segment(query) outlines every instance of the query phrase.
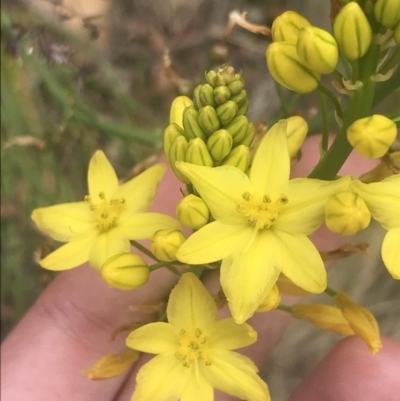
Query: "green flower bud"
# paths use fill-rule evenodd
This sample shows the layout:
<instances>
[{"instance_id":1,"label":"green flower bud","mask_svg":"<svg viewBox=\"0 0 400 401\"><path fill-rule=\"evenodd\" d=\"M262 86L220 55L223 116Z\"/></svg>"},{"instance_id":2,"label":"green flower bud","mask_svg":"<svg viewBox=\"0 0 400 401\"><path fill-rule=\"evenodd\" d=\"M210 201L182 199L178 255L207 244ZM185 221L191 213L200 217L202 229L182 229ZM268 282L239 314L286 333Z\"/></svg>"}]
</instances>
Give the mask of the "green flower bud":
<instances>
[{"instance_id":1,"label":"green flower bud","mask_svg":"<svg viewBox=\"0 0 400 401\"><path fill-rule=\"evenodd\" d=\"M308 125L306 121L302 117L298 116L293 116L286 119L287 125L287 131L288 145L290 157L292 157L298 152L302 145L307 135L308 131Z\"/></svg>"},{"instance_id":2,"label":"green flower bud","mask_svg":"<svg viewBox=\"0 0 400 401\"><path fill-rule=\"evenodd\" d=\"M312 70L322 74L328 74L335 70L338 60L338 49L337 44L333 36L328 32L322 29L315 27L306 27L301 30L299 36L297 44L297 52L300 60Z\"/></svg>"},{"instance_id":3,"label":"green flower bud","mask_svg":"<svg viewBox=\"0 0 400 401\"><path fill-rule=\"evenodd\" d=\"M250 150L248 146L243 145L239 145L231 151L231 152L221 163L221 165L228 165L233 166L238 168L242 171L246 173L248 169L250 162Z\"/></svg>"},{"instance_id":4,"label":"green flower bud","mask_svg":"<svg viewBox=\"0 0 400 401\"><path fill-rule=\"evenodd\" d=\"M216 104L214 98L214 88L209 84L206 84L202 85L200 90L199 97L201 105L204 106L210 105L214 107Z\"/></svg>"},{"instance_id":5,"label":"green flower bud","mask_svg":"<svg viewBox=\"0 0 400 401\"><path fill-rule=\"evenodd\" d=\"M331 196L327 201L325 205L325 222L330 231L339 234L347 236L352 235L368 226L371 219L371 214L364 201L358 194L348 191L344 191Z\"/></svg>"},{"instance_id":6,"label":"green flower bud","mask_svg":"<svg viewBox=\"0 0 400 401\"><path fill-rule=\"evenodd\" d=\"M180 246L185 242L186 238L180 230L166 229L161 229L154 233L151 239L151 251L156 258L162 261L169 262L176 260L176 253Z\"/></svg>"},{"instance_id":7,"label":"green flower bud","mask_svg":"<svg viewBox=\"0 0 400 401\"><path fill-rule=\"evenodd\" d=\"M241 142L241 144L249 147L252 143L255 136L255 128L253 123L249 122L247 130L245 135Z\"/></svg>"},{"instance_id":8,"label":"green flower bud","mask_svg":"<svg viewBox=\"0 0 400 401\"><path fill-rule=\"evenodd\" d=\"M219 105L223 104L224 103L229 100L231 96L231 92L228 88L227 86L219 86L215 88L214 89L214 99L216 104Z\"/></svg>"},{"instance_id":9,"label":"green flower bud","mask_svg":"<svg viewBox=\"0 0 400 401\"><path fill-rule=\"evenodd\" d=\"M236 80L229 84L228 87L232 95L237 95L241 92L244 87L244 82L240 79L241 80L236 79Z\"/></svg>"},{"instance_id":10,"label":"green flower bud","mask_svg":"<svg viewBox=\"0 0 400 401\"><path fill-rule=\"evenodd\" d=\"M177 205L176 210L176 214L180 222L184 225L190 228L195 230L199 229L208 223L210 215L209 209L205 203L200 197L190 194L182 199Z\"/></svg>"},{"instance_id":11,"label":"green flower bud","mask_svg":"<svg viewBox=\"0 0 400 401\"><path fill-rule=\"evenodd\" d=\"M130 253L122 253L109 258L104 264L101 269L101 274L103 279L109 286L124 290L131 290L139 287L145 284L149 277L150 271L145 261L138 255Z\"/></svg>"},{"instance_id":12,"label":"green flower bud","mask_svg":"<svg viewBox=\"0 0 400 401\"><path fill-rule=\"evenodd\" d=\"M214 167L214 163L212 159L206 144L201 138L197 138L189 141L188 147L185 156L186 162L202 166Z\"/></svg>"},{"instance_id":13,"label":"green flower bud","mask_svg":"<svg viewBox=\"0 0 400 401\"><path fill-rule=\"evenodd\" d=\"M349 142L357 152L364 157L372 159L382 157L388 150L395 140L397 133L396 124L391 120L385 116L376 114L368 117L357 120L347 129L347 138Z\"/></svg>"},{"instance_id":14,"label":"green flower bud","mask_svg":"<svg viewBox=\"0 0 400 401\"><path fill-rule=\"evenodd\" d=\"M185 157L188 146L188 142L184 136L178 136L171 146L168 155L168 160L173 171L177 178L183 183L190 184L190 180L187 178L176 168L175 163L178 161L185 161Z\"/></svg>"},{"instance_id":15,"label":"green flower bud","mask_svg":"<svg viewBox=\"0 0 400 401\"><path fill-rule=\"evenodd\" d=\"M216 110L218 117L223 127L224 126L228 124L229 124L236 115L237 111L238 111L238 107L237 103L231 100L230 100L217 107Z\"/></svg>"},{"instance_id":16,"label":"green flower bud","mask_svg":"<svg viewBox=\"0 0 400 401\"><path fill-rule=\"evenodd\" d=\"M341 51L345 57L351 60L355 60L360 58L367 52L372 40L372 30L367 18L358 3L352 1L343 7L335 19L333 27L334 35Z\"/></svg>"},{"instance_id":17,"label":"green flower bud","mask_svg":"<svg viewBox=\"0 0 400 401\"><path fill-rule=\"evenodd\" d=\"M188 140L196 138L200 138L204 140L206 139L206 135L200 126L198 121L198 117L199 113L194 107L187 107L183 113L183 120L184 134Z\"/></svg>"},{"instance_id":18,"label":"green flower bud","mask_svg":"<svg viewBox=\"0 0 400 401\"><path fill-rule=\"evenodd\" d=\"M213 70L211 70L206 72L205 73L205 78L208 84L209 84L213 87L217 86L216 85L216 80L217 72Z\"/></svg>"},{"instance_id":19,"label":"green flower bud","mask_svg":"<svg viewBox=\"0 0 400 401\"><path fill-rule=\"evenodd\" d=\"M247 117L243 116L237 116L226 126L224 128L229 131L233 139L233 144L235 145L240 144L245 137L246 135L249 123Z\"/></svg>"},{"instance_id":20,"label":"green flower bud","mask_svg":"<svg viewBox=\"0 0 400 401\"><path fill-rule=\"evenodd\" d=\"M183 113L185 108L193 105L192 101L189 97L185 96L177 96L173 101L170 110L170 124L176 123L180 128L183 128L182 120L183 118Z\"/></svg>"},{"instance_id":21,"label":"green flower bud","mask_svg":"<svg viewBox=\"0 0 400 401\"><path fill-rule=\"evenodd\" d=\"M314 91L318 86L320 78L320 74L311 70L300 61L295 44L286 42L277 42L270 44L266 52L267 64L272 77L281 85L298 93L306 93Z\"/></svg>"},{"instance_id":22,"label":"green flower bud","mask_svg":"<svg viewBox=\"0 0 400 401\"><path fill-rule=\"evenodd\" d=\"M233 140L231 135L228 131L224 129L220 129L212 134L207 141L207 146L209 150L210 154L214 161L218 162L227 156L230 152L232 148L233 144Z\"/></svg>"},{"instance_id":23,"label":"green flower bud","mask_svg":"<svg viewBox=\"0 0 400 401\"><path fill-rule=\"evenodd\" d=\"M393 36L395 43L399 45L400 43L400 22L399 22L394 29L394 36Z\"/></svg>"},{"instance_id":24,"label":"green flower bud","mask_svg":"<svg viewBox=\"0 0 400 401\"><path fill-rule=\"evenodd\" d=\"M374 14L377 21L387 28L391 28L395 26L400 20L400 0L377 0L374 6Z\"/></svg>"},{"instance_id":25,"label":"green flower bud","mask_svg":"<svg viewBox=\"0 0 400 401\"><path fill-rule=\"evenodd\" d=\"M193 100L194 106L198 111L202 106L202 105L200 101L200 93L202 86L203 85L198 85L194 90L193 95Z\"/></svg>"},{"instance_id":26,"label":"green flower bud","mask_svg":"<svg viewBox=\"0 0 400 401\"><path fill-rule=\"evenodd\" d=\"M216 77L215 82L216 87L217 86L228 85L233 82L235 78L235 74L234 69L232 66L226 64L219 67Z\"/></svg>"},{"instance_id":27,"label":"green flower bud","mask_svg":"<svg viewBox=\"0 0 400 401\"><path fill-rule=\"evenodd\" d=\"M238 116L245 115L247 113L249 106L249 102L247 98L246 98L242 105L239 108L236 114Z\"/></svg>"},{"instance_id":28,"label":"green flower bud","mask_svg":"<svg viewBox=\"0 0 400 401\"><path fill-rule=\"evenodd\" d=\"M214 132L219 129L221 125L217 114L215 109L211 106L209 105L200 109L198 117L198 121L200 126L207 136L209 136Z\"/></svg>"},{"instance_id":29,"label":"green flower bud","mask_svg":"<svg viewBox=\"0 0 400 401\"><path fill-rule=\"evenodd\" d=\"M163 140L164 152L166 156L168 156L172 143L174 142L177 137L182 136L184 135L184 131L176 124L173 123L168 126L167 127L164 132L164 142Z\"/></svg>"},{"instance_id":30,"label":"green flower bud","mask_svg":"<svg viewBox=\"0 0 400 401\"><path fill-rule=\"evenodd\" d=\"M232 96L230 100L231 100L237 103L239 107L243 105L245 102L247 98L247 94L246 90L242 90L240 93L234 96Z\"/></svg>"},{"instance_id":31,"label":"green flower bud","mask_svg":"<svg viewBox=\"0 0 400 401\"><path fill-rule=\"evenodd\" d=\"M305 18L301 15L293 11L287 11L279 16L275 19L272 25L271 30L273 41L278 42L287 42L296 43L298 38L299 33L302 28L309 27L311 26L310 22Z\"/></svg>"}]
</instances>

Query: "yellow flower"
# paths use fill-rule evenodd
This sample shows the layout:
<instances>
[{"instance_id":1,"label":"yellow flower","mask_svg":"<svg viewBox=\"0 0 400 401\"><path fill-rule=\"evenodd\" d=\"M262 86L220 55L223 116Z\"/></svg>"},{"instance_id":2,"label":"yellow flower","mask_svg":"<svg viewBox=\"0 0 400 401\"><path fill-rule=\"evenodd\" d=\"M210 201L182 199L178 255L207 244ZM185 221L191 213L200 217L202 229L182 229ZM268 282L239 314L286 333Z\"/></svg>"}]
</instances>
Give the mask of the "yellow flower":
<instances>
[{"instance_id":1,"label":"yellow flower","mask_svg":"<svg viewBox=\"0 0 400 401\"><path fill-rule=\"evenodd\" d=\"M281 120L271 128L261 142L256 152L249 176L233 166L226 166L211 168L192 165L183 162L177 163L178 169L191 180L196 189L208 206L215 221L203 227L189 238L178 251L176 256L180 261L191 264L202 264L222 260L221 271L221 283L235 322L242 323L252 315L273 287L281 271L296 285L310 292L317 293L322 292L326 286L326 274L323 262L317 250L307 236L317 229L323 222L325 200L343 187L343 180L332 182L302 178L289 181L290 165L285 120Z\"/></svg>"},{"instance_id":2,"label":"yellow flower","mask_svg":"<svg viewBox=\"0 0 400 401\"><path fill-rule=\"evenodd\" d=\"M258 334L246 323L238 325L230 318L217 321L217 307L212 297L193 273L185 273L171 293L167 308L168 323L160 322L147 324L132 332L127 339L127 346L137 350L154 354L159 354L143 366L138 373L136 389L131 401L210 401L214 400L213 388L245 400L258 401L270 401L267 385L257 375L257 368L250 359L231 350L247 346L255 342Z\"/></svg>"},{"instance_id":3,"label":"yellow flower","mask_svg":"<svg viewBox=\"0 0 400 401\"><path fill-rule=\"evenodd\" d=\"M58 241L68 242L39 262L42 267L51 270L67 270L78 266L87 261L95 268L100 269L106 260L115 255L130 252L130 240L138 240L150 238L158 229L179 228L179 222L171 217L163 214L146 212L152 201L157 187L165 172L165 165L156 165L124 184L120 186L115 171L102 151L97 151L92 158L89 165L88 176L89 195L81 202L67 203L33 210L32 218L39 228Z\"/></svg>"},{"instance_id":4,"label":"yellow flower","mask_svg":"<svg viewBox=\"0 0 400 401\"><path fill-rule=\"evenodd\" d=\"M400 279L400 186L400 174L396 174L387 178L380 182L365 184L355 179L353 187L357 193L361 196L371 213L372 217L382 225L388 231L383 240L381 252L383 261L393 278Z\"/></svg>"}]
</instances>

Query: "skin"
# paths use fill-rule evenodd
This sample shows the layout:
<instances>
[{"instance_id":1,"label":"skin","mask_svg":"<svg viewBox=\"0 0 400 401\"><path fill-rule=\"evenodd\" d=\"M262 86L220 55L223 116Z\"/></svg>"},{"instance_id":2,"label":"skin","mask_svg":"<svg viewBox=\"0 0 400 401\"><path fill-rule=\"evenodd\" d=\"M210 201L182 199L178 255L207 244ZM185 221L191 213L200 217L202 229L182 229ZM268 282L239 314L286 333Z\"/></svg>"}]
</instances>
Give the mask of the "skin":
<instances>
[{"instance_id":1,"label":"skin","mask_svg":"<svg viewBox=\"0 0 400 401\"><path fill-rule=\"evenodd\" d=\"M124 334L111 343L110 334L116 327L129 321L146 319L150 316L130 311L128 306L154 304L164 299L177 281L176 277L168 271L161 269L152 274L147 284L138 290L125 292L107 287L96 270L87 265L59 274L4 342L1 355L1 400L6 401L38 400L77 401L129 401L134 388L135 376L138 370L151 356L143 355L131 371L118 377L100 382L90 381L80 371L87 369L105 353L119 352L124 349ZM400 343L388 338L383 338L383 349L373 357L359 338L351 337L339 342L292 394L290 401L396 401L400 392ZM281 311L274 311L266 314L257 314L248 321L259 332L259 340L251 346L243 349L243 353L251 357L259 367L264 363L285 331L290 321L290 315ZM153 209L165 213L174 214L175 205L180 198L177 181L169 170L157 193ZM312 159L318 157L318 138L310 138L303 147L303 159L296 167L295 176L304 176L315 163ZM313 236L316 246L323 251L336 248L343 240L323 230ZM355 156L350 159L342 173L350 172L356 176L373 166L366 165L366 161ZM210 273L204 280L207 287L214 292L219 288L216 274ZM216 392L216 401L233 400L229 396ZM291 304L298 302L297 298L285 297L282 303ZM228 311L224 308L220 312L221 317L226 316Z\"/></svg>"}]
</instances>

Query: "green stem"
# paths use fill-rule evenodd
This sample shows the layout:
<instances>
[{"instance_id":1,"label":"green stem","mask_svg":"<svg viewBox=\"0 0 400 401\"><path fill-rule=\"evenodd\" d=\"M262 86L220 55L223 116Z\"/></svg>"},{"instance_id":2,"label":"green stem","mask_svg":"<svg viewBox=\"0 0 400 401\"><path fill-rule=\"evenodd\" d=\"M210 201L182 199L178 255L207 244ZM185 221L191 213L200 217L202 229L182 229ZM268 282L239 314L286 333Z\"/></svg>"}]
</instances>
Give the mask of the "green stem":
<instances>
[{"instance_id":1,"label":"green stem","mask_svg":"<svg viewBox=\"0 0 400 401\"><path fill-rule=\"evenodd\" d=\"M286 305L281 304L276 308L279 310L281 310L292 314L292 308L290 306L286 306Z\"/></svg>"},{"instance_id":2,"label":"green stem","mask_svg":"<svg viewBox=\"0 0 400 401\"><path fill-rule=\"evenodd\" d=\"M343 120L343 112L340 104L336 96L329 90L324 86L321 84L320 83L317 89L320 92L330 99L335 109L337 117Z\"/></svg>"},{"instance_id":3,"label":"green stem","mask_svg":"<svg viewBox=\"0 0 400 401\"><path fill-rule=\"evenodd\" d=\"M164 267L171 271L173 273L179 276L182 276L181 272L170 262L166 262L160 261L150 266L149 267L150 271L152 272L160 268Z\"/></svg>"},{"instance_id":4,"label":"green stem","mask_svg":"<svg viewBox=\"0 0 400 401\"><path fill-rule=\"evenodd\" d=\"M384 74L391 70L391 69L395 67L400 60L400 46L397 46L396 50L394 52L391 56L381 68L378 72L380 74Z\"/></svg>"},{"instance_id":5,"label":"green stem","mask_svg":"<svg viewBox=\"0 0 400 401\"><path fill-rule=\"evenodd\" d=\"M352 76L351 77L352 83L356 83L359 79L359 74L360 70L359 66L360 60L353 60L355 61L351 61L352 72Z\"/></svg>"},{"instance_id":6,"label":"green stem","mask_svg":"<svg viewBox=\"0 0 400 401\"><path fill-rule=\"evenodd\" d=\"M131 244L136 248L151 258L157 262L159 262L157 258L153 255L151 251L147 249L147 248L136 241L132 240L131 239ZM166 262L161 262L164 263Z\"/></svg>"},{"instance_id":7,"label":"green stem","mask_svg":"<svg viewBox=\"0 0 400 401\"><path fill-rule=\"evenodd\" d=\"M324 292L330 296L333 297L337 295L337 291L334 290L329 287L327 287Z\"/></svg>"},{"instance_id":8,"label":"green stem","mask_svg":"<svg viewBox=\"0 0 400 401\"><path fill-rule=\"evenodd\" d=\"M276 91L280 102L281 108L283 114L283 118L288 118L289 114L289 112L286 101L285 101L281 85L275 81L274 81L275 83Z\"/></svg>"},{"instance_id":9,"label":"green stem","mask_svg":"<svg viewBox=\"0 0 400 401\"><path fill-rule=\"evenodd\" d=\"M320 145L321 159L323 158L326 153L328 149L328 122L327 109L325 97L320 90L318 93L320 104L322 119L322 139Z\"/></svg>"}]
</instances>

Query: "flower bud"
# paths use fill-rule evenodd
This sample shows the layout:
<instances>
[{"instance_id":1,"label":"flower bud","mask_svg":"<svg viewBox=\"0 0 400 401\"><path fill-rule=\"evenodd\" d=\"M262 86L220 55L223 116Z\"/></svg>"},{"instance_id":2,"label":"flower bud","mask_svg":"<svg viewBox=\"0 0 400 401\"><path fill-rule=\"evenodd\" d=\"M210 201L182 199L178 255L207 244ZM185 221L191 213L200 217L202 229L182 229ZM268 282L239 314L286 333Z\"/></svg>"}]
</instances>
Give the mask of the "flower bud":
<instances>
[{"instance_id":1,"label":"flower bud","mask_svg":"<svg viewBox=\"0 0 400 401\"><path fill-rule=\"evenodd\" d=\"M199 94L199 99L202 106L206 106L209 105L213 107L217 105L216 104L214 98L214 88L209 84L204 84L203 86L202 84Z\"/></svg>"},{"instance_id":2,"label":"flower bud","mask_svg":"<svg viewBox=\"0 0 400 401\"><path fill-rule=\"evenodd\" d=\"M301 29L307 27L311 26L308 20L301 15L293 11L287 11L282 14L275 19L272 25L271 29L272 37L274 42L287 42L296 43L298 38L299 33Z\"/></svg>"},{"instance_id":3,"label":"flower bud","mask_svg":"<svg viewBox=\"0 0 400 401\"><path fill-rule=\"evenodd\" d=\"M230 152L232 148L233 144L233 140L231 135L228 131L224 129L220 129L212 134L207 141L207 146L209 150L210 154L214 161L218 162L227 156Z\"/></svg>"},{"instance_id":4,"label":"flower bud","mask_svg":"<svg viewBox=\"0 0 400 401\"><path fill-rule=\"evenodd\" d=\"M395 26L400 20L400 0L377 0L374 6L374 15L377 21L387 28L391 28Z\"/></svg>"},{"instance_id":5,"label":"flower bud","mask_svg":"<svg viewBox=\"0 0 400 401\"><path fill-rule=\"evenodd\" d=\"M151 251L156 258L162 261L168 262L176 260L176 253L180 246L185 242L186 238L180 230L166 229L161 229L154 233L151 239Z\"/></svg>"},{"instance_id":6,"label":"flower bud","mask_svg":"<svg viewBox=\"0 0 400 401\"><path fill-rule=\"evenodd\" d=\"M187 149L185 157L186 162L202 166L214 167L214 163L212 159L206 144L201 138L196 138L191 140L190 139Z\"/></svg>"},{"instance_id":7,"label":"flower bud","mask_svg":"<svg viewBox=\"0 0 400 401\"><path fill-rule=\"evenodd\" d=\"M290 157L292 157L298 152L302 145L307 135L308 131L308 125L306 121L300 116L291 116L286 120L287 124L287 129L286 129L288 141L288 145Z\"/></svg>"},{"instance_id":8,"label":"flower bud","mask_svg":"<svg viewBox=\"0 0 400 401\"><path fill-rule=\"evenodd\" d=\"M188 146L188 142L184 136L178 136L172 144L169 151L168 156L168 160L173 171L177 178L182 182L188 184L190 183L190 180L187 178L176 168L175 163L178 161L185 161L185 157Z\"/></svg>"},{"instance_id":9,"label":"flower bud","mask_svg":"<svg viewBox=\"0 0 400 401\"><path fill-rule=\"evenodd\" d=\"M328 32L322 29L315 27L306 27L301 30L299 36L297 44L297 51L299 58L308 68L321 74L328 74L335 70L338 60L338 49L337 44L333 36Z\"/></svg>"},{"instance_id":10,"label":"flower bud","mask_svg":"<svg viewBox=\"0 0 400 401\"><path fill-rule=\"evenodd\" d=\"M243 105L245 102L247 98L247 94L246 90L243 90L239 92L239 94L232 96L230 100L236 102L239 107Z\"/></svg>"},{"instance_id":11,"label":"flower bud","mask_svg":"<svg viewBox=\"0 0 400 401\"><path fill-rule=\"evenodd\" d=\"M205 73L205 78L208 84L209 84L213 87L215 87L216 83L215 81L216 81L217 72L213 70L210 70Z\"/></svg>"},{"instance_id":12,"label":"flower bud","mask_svg":"<svg viewBox=\"0 0 400 401\"><path fill-rule=\"evenodd\" d=\"M164 138L163 143L165 156L166 154L167 158L172 144L175 140L176 138L180 136L184 136L184 131L177 124L173 123L172 122L164 131Z\"/></svg>"},{"instance_id":13,"label":"flower bud","mask_svg":"<svg viewBox=\"0 0 400 401\"><path fill-rule=\"evenodd\" d=\"M388 118L382 115L374 115L357 120L347 129L347 138L349 142L357 152L364 157L372 159L382 157L388 150L395 140L397 133L396 124Z\"/></svg>"},{"instance_id":14,"label":"flower bud","mask_svg":"<svg viewBox=\"0 0 400 401\"><path fill-rule=\"evenodd\" d=\"M184 133L185 137L189 140L199 137L198 138L205 140L206 136L204 132L200 126L198 122L198 111L193 107L187 107L183 113L183 121Z\"/></svg>"},{"instance_id":15,"label":"flower bud","mask_svg":"<svg viewBox=\"0 0 400 401\"><path fill-rule=\"evenodd\" d=\"M241 80L236 80L234 81L228 85L228 87L232 95L237 95L241 92L244 87L244 82Z\"/></svg>"},{"instance_id":16,"label":"flower bud","mask_svg":"<svg viewBox=\"0 0 400 401\"><path fill-rule=\"evenodd\" d=\"M246 135L249 123L247 117L243 116L237 116L227 125L224 128L229 131L233 139L233 144L235 145L240 144L245 137Z\"/></svg>"},{"instance_id":17,"label":"flower bud","mask_svg":"<svg viewBox=\"0 0 400 401\"><path fill-rule=\"evenodd\" d=\"M239 145L231 151L229 155L224 159L222 160L221 165L228 165L233 166L239 168L242 172L247 172L250 162L250 150L248 146L243 145Z\"/></svg>"},{"instance_id":18,"label":"flower bud","mask_svg":"<svg viewBox=\"0 0 400 401\"><path fill-rule=\"evenodd\" d=\"M216 104L219 105L220 105L226 102L230 99L231 95L231 91L229 90L227 86L219 86L215 88L214 89L214 99Z\"/></svg>"},{"instance_id":19,"label":"flower bud","mask_svg":"<svg viewBox=\"0 0 400 401\"><path fill-rule=\"evenodd\" d=\"M247 98L246 98L242 105L239 108L236 114L238 116L245 115L247 113L249 106L249 102Z\"/></svg>"},{"instance_id":20,"label":"flower bud","mask_svg":"<svg viewBox=\"0 0 400 401\"><path fill-rule=\"evenodd\" d=\"M400 22L399 22L394 29L394 37L393 35L394 40L397 45L400 45Z\"/></svg>"},{"instance_id":21,"label":"flower bud","mask_svg":"<svg viewBox=\"0 0 400 401\"><path fill-rule=\"evenodd\" d=\"M189 97L185 96L177 96L173 101L170 110L170 124L176 123L180 128L183 128L182 120L183 118L183 113L185 108L193 105L192 101Z\"/></svg>"},{"instance_id":22,"label":"flower bud","mask_svg":"<svg viewBox=\"0 0 400 401\"><path fill-rule=\"evenodd\" d=\"M223 64L225 65L220 66L217 72L215 83L216 86L228 85L233 82L235 78L235 74L234 69L233 67L227 64Z\"/></svg>"},{"instance_id":23,"label":"flower bud","mask_svg":"<svg viewBox=\"0 0 400 401\"><path fill-rule=\"evenodd\" d=\"M210 213L208 208L204 201L200 197L190 194L182 199L177 205L176 210L176 214L180 222L184 225L194 230L200 229L202 227L207 224L210 216Z\"/></svg>"},{"instance_id":24,"label":"flower bud","mask_svg":"<svg viewBox=\"0 0 400 401\"><path fill-rule=\"evenodd\" d=\"M221 125L217 114L215 109L211 106L208 105L200 109L198 119L199 124L202 129L206 134L208 136L209 136L214 132L219 129Z\"/></svg>"},{"instance_id":25,"label":"flower bud","mask_svg":"<svg viewBox=\"0 0 400 401\"><path fill-rule=\"evenodd\" d=\"M259 306L256 311L257 312L267 312L277 308L279 305L281 301L279 290L276 284L275 284Z\"/></svg>"},{"instance_id":26,"label":"flower bud","mask_svg":"<svg viewBox=\"0 0 400 401\"><path fill-rule=\"evenodd\" d=\"M382 347L380 336L378 323L372 313L367 309L353 302L347 294L343 292L340 292L333 297L334 304L341 310L343 315L349 323L355 334L364 340L367 344L371 353L374 354Z\"/></svg>"},{"instance_id":27,"label":"flower bud","mask_svg":"<svg viewBox=\"0 0 400 401\"><path fill-rule=\"evenodd\" d=\"M320 78L320 74L311 70L301 62L297 53L296 45L288 42L277 42L270 44L266 52L267 64L272 77L280 84L285 87L298 93L306 93L314 91L318 86Z\"/></svg>"},{"instance_id":28,"label":"flower bud","mask_svg":"<svg viewBox=\"0 0 400 401\"><path fill-rule=\"evenodd\" d=\"M326 224L329 230L337 234L346 235L352 235L368 226L371 218L371 214L364 201L358 194L350 191L343 191L329 197L325 205L325 218Z\"/></svg>"},{"instance_id":29,"label":"flower bud","mask_svg":"<svg viewBox=\"0 0 400 401\"><path fill-rule=\"evenodd\" d=\"M200 91L202 87L202 85L198 85L194 90L193 95L193 104L196 110L199 110L202 106L201 102L200 101Z\"/></svg>"},{"instance_id":30,"label":"flower bud","mask_svg":"<svg viewBox=\"0 0 400 401\"><path fill-rule=\"evenodd\" d=\"M224 126L230 123L234 117L235 117L238 110L238 105L234 101L230 100L217 107L216 110L218 117L222 125L223 126Z\"/></svg>"},{"instance_id":31,"label":"flower bud","mask_svg":"<svg viewBox=\"0 0 400 401\"><path fill-rule=\"evenodd\" d=\"M255 136L255 128L253 123L249 122L247 130L245 135L241 142L241 144L249 147L252 143Z\"/></svg>"},{"instance_id":32,"label":"flower bud","mask_svg":"<svg viewBox=\"0 0 400 401\"><path fill-rule=\"evenodd\" d=\"M352 1L347 4L341 9L334 22L333 29L334 35L341 51L345 57L351 60L355 60L360 58L367 52L372 40L372 30L367 18L360 6L357 2Z\"/></svg>"},{"instance_id":33,"label":"flower bud","mask_svg":"<svg viewBox=\"0 0 400 401\"><path fill-rule=\"evenodd\" d=\"M109 258L104 264L101 269L101 274L103 279L109 286L125 290L129 290L137 288L145 284L149 277L150 271L145 261L138 255L130 253L122 253Z\"/></svg>"}]
</instances>

